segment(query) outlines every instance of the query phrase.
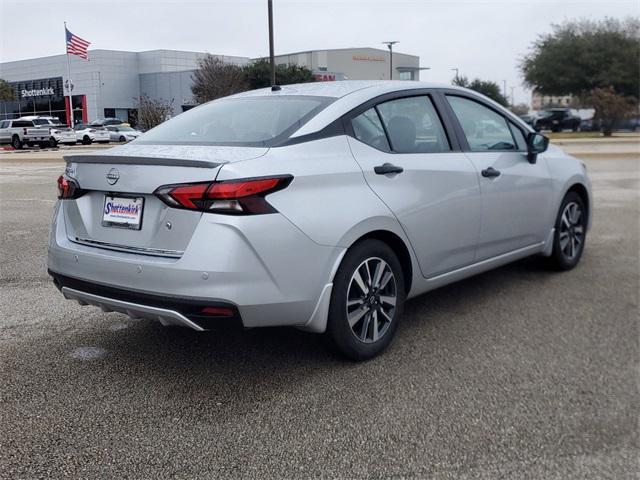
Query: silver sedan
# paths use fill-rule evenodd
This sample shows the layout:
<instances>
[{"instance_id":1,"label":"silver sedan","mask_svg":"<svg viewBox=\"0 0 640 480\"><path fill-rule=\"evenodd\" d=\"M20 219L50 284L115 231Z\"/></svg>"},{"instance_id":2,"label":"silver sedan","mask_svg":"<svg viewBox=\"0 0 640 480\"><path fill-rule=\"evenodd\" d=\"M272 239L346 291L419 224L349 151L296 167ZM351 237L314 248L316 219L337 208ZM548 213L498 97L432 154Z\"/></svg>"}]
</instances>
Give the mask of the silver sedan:
<instances>
[{"instance_id":1,"label":"silver sedan","mask_svg":"<svg viewBox=\"0 0 640 480\"><path fill-rule=\"evenodd\" d=\"M379 82L344 81L267 88L216 100L175 117L128 144L108 150L66 157L67 168L58 181L60 199L55 209L48 258L49 271L66 298L140 318L148 318L201 331L228 319L248 327L291 326L327 335L344 355L359 360L375 356L389 345L399 325L405 300L450 283L534 254L557 270L574 269L583 253L592 210L591 186L583 163L565 153L504 108L476 93L462 88L415 82Z\"/></svg>"}]
</instances>

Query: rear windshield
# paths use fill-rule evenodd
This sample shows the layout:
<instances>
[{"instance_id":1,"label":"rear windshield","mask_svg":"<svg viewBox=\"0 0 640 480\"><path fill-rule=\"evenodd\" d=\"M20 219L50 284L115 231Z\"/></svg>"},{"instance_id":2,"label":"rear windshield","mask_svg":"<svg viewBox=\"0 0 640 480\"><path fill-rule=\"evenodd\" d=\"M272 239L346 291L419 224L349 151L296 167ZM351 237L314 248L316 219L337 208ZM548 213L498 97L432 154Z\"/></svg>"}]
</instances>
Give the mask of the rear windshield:
<instances>
[{"instance_id":1,"label":"rear windshield","mask_svg":"<svg viewBox=\"0 0 640 480\"><path fill-rule=\"evenodd\" d=\"M203 145L258 146L271 146L286 138L335 99L327 97L283 95L270 97L264 96L219 99L190 110L148 131L134 142L144 144L180 144Z\"/></svg>"}]
</instances>

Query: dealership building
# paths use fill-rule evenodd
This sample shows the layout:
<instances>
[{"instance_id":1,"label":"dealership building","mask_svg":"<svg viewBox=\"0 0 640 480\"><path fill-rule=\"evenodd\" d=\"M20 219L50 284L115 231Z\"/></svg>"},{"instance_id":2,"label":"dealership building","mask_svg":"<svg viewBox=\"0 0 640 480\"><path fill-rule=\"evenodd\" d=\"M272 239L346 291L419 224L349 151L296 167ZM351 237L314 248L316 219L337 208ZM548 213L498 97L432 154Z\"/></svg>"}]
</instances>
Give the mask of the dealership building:
<instances>
[{"instance_id":1,"label":"dealership building","mask_svg":"<svg viewBox=\"0 0 640 480\"><path fill-rule=\"evenodd\" d=\"M13 87L14 99L10 101L0 101L0 120L28 115L54 115L67 124L71 117L68 92L71 87L74 121L86 123L103 117L117 117L132 124L136 124L138 100L142 95L172 103L174 115L195 106L191 89L193 72L197 69L198 61L206 53L168 50L137 52L106 50L89 50L89 61L69 55L71 75L69 83L66 55L61 55L0 63L0 76ZM310 68L318 81L337 81L347 79L389 79L389 51L370 48L351 48L301 52L276 56L276 64L294 64ZM393 79L419 80L419 57L393 52ZM224 62L242 66L250 62L250 58L214 54Z\"/></svg>"}]
</instances>

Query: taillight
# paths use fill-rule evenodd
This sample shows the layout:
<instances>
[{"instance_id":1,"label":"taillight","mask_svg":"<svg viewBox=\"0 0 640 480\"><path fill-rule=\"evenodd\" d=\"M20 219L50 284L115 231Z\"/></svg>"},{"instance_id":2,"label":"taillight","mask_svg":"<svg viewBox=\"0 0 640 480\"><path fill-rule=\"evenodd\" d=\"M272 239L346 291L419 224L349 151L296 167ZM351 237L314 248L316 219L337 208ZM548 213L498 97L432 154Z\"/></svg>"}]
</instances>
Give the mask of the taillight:
<instances>
[{"instance_id":1,"label":"taillight","mask_svg":"<svg viewBox=\"0 0 640 480\"><path fill-rule=\"evenodd\" d=\"M78 183L74 180L61 175L57 180L58 192L58 199L74 199L78 198L83 195L85 191L81 189Z\"/></svg>"},{"instance_id":2,"label":"taillight","mask_svg":"<svg viewBox=\"0 0 640 480\"><path fill-rule=\"evenodd\" d=\"M27 135L27 128L23 128L23 135Z\"/></svg>"},{"instance_id":3,"label":"taillight","mask_svg":"<svg viewBox=\"0 0 640 480\"><path fill-rule=\"evenodd\" d=\"M170 207L216 213L242 215L273 213L277 211L266 201L265 196L276 191L286 188L291 182L293 178L290 174L281 176L240 179L235 180L199 183L160 186L154 193L159 198Z\"/></svg>"}]
</instances>

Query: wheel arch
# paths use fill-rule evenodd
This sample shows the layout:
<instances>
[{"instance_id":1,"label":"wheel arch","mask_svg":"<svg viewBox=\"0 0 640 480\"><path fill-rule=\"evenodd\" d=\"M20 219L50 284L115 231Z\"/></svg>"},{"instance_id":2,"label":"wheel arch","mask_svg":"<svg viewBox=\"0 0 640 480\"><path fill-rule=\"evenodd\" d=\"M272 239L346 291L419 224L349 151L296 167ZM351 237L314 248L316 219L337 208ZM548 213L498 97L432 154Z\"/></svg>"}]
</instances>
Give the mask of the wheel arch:
<instances>
[{"instance_id":1,"label":"wheel arch","mask_svg":"<svg viewBox=\"0 0 640 480\"><path fill-rule=\"evenodd\" d=\"M402 238L395 233L389 230L377 229L364 234L358 238L348 247L347 251L351 249L357 244L369 239L375 239L381 241L389 246L397 256L401 264L406 295L410 292L413 281L413 266L412 257L408 246Z\"/></svg>"},{"instance_id":2,"label":"wheel arch","mask_svg":"<svg viewBox=\"0 0 640 480\"><path fill-rule=\"evenodd\" d=\"M571 185L566 191L562 198L564 198L568 193L573 192L577 193L581 198L586 208L587 224L590 224L591 216L591 205L590 196L588 191L586 187L582 183L576 182Z\"/></svg>"}]
</instances>

